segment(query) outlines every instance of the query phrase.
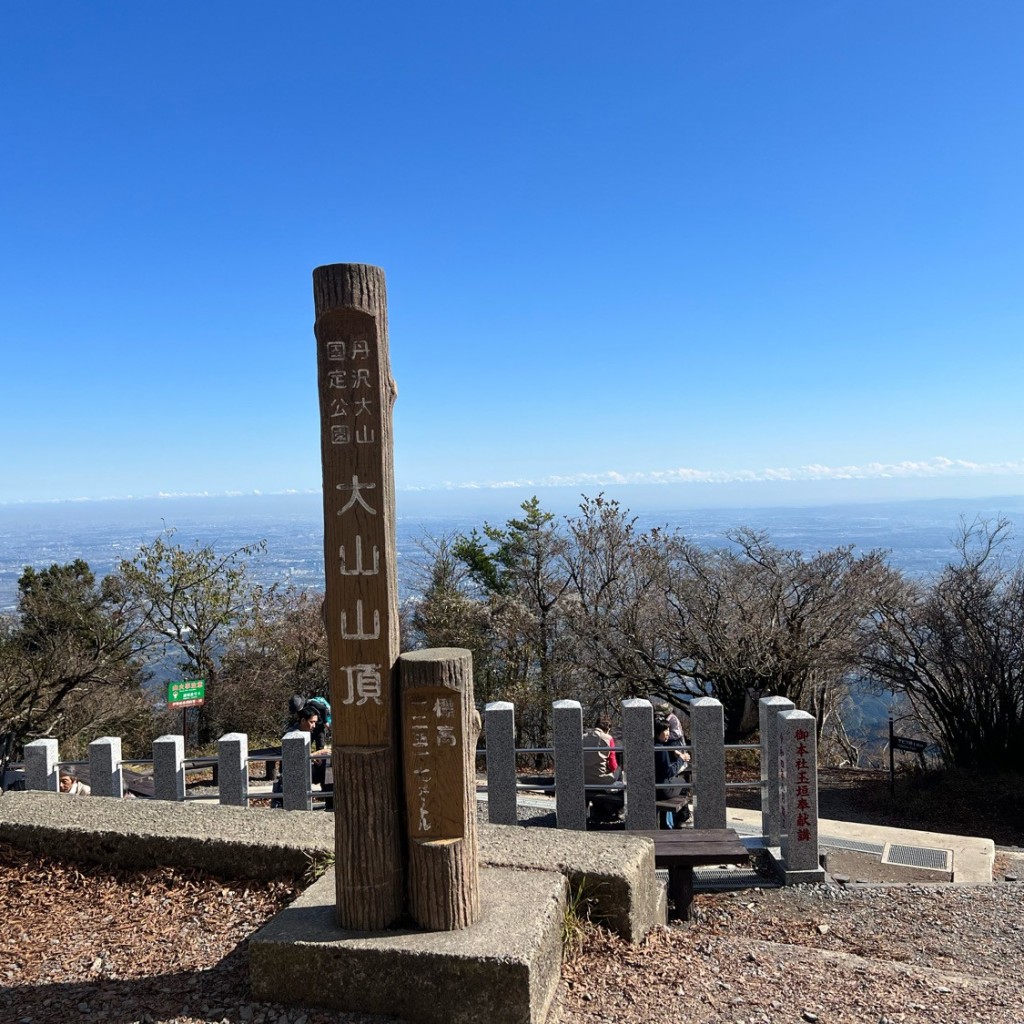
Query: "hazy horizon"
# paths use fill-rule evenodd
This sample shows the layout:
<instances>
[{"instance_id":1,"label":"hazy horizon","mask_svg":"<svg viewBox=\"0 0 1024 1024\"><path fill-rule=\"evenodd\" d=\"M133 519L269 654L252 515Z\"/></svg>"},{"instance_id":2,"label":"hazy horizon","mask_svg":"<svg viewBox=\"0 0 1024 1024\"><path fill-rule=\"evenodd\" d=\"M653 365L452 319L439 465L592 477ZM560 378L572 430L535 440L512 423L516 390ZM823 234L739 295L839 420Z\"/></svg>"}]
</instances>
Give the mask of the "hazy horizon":
<instances>
[{"instance_id":1,"label":"hazy horizon","mask_svg":"<svg viewBox=\"0 0 1024 1024\"><path fill-rule=\"evenodd\" d=\"M523 501L536 496L544 509L559 515L574 514L584 496L592 498L602 494L630 511L648 516L663 511L681 515L690 511L735 513L766 511L776 513L788 509L817 511L907 507L930 508L952 515L998 514L1001 509L1010 514L1024 509L1024 495L1003 493L968 495L926 495L904 494L852 500L845 491L829 493L823 488L802 501L782 500L789 495L777 495L774 501L767 491L737 491L735 495L757 500L684 501L696 495L690 488L633 485L624 487L469 489L399 491L396 496L396 512L399 519L438 516L488 516L492 521L516 515ZM320 516L322 496L320 489L301 492L168 495L59 500L39 502L0 502L0 524L21 521L37 524L52 520L119 521L124 515L133 520L145 516L173 527L175 515L227 517L253 514L265 518L293 515ZM707 497L723 498L723 492L707 490Z\"/></svg>"}]
</instances>

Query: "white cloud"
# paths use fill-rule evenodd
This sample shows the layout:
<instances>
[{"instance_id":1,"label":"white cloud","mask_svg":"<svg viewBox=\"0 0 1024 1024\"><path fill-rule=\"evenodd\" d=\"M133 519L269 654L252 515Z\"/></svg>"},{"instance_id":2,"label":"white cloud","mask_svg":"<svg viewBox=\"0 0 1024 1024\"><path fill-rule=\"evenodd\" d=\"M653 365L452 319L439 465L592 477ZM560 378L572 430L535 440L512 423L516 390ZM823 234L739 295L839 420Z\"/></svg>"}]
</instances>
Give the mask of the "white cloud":
<instances>
[{"instance_id":1,"label":"white cloud","mask_svg":"<svg viewBox=\"0 0 1024 1024\"><path fill-rule=\"evenodd\" d=\"M512 480L445 483L442 488L455 490L470 489L476 490L539 487L638 484L677 484L682 483L705 484L889 479L902 478L948 478L984 475L1007 476L1024 476L1024 460L983 463L938 456L922 460L906 460L894 463L872 462L861 465L830 466L816 463L797 467L767 467L757 470L719 471L687 467L645 472L623 472L611 470L600 473L584 473Z\"/></svg>"}]
</instances>

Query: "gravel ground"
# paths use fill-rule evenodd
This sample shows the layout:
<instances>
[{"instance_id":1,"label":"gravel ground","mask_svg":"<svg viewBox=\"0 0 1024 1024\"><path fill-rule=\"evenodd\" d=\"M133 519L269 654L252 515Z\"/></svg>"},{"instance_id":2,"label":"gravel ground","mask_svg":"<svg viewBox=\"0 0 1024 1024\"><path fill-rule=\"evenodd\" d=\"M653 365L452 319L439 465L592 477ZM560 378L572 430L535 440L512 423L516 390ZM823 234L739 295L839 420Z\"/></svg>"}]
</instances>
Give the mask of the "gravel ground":
<instances>
[{"instance_id":1,"label":"gravel ground","mask_svg":"<svg viewBox=\"0 0 1024 1024\"><path fill-rule=\"evenodd\" d=\"M940 886L897 886L843 890L818 885L696 897L696 919L687 925L657 931L637 950L604 933L590 933L581 955L565 965L563 972L563 1021L672 1022L702 1021L711 1024L779 1024L796 1021L819 1021L831 1024L962 1024L1019 1024L1024 1018L1024 887L1015 883L978 887Z\"/></svg>"},{"instance_id":2,"label":"gravel ground","mask_svg":"<svg viewBox=\"0 0 1024 1024\"><path fill-rule=\"evenodd\" d=\"M1024 882L981 886L801 887L696 896L694 921L655 932L640 947L631 947L600 929L585 928L582 946L564 964L560 1016L565 1024L584 1021L773 1024L807 1021L829 1024L975 1024L1022 1024L1024 1014ZM51 861L0 843L0 890L3 894L3 927L0 931L0 1024L377 1024L388 1019L251 1002L248 988L247 937L293 897L295 885L225 882L198 873L158 869L134 873ZM1020 852L1001 853L996 871L1024 877ZM543 810L522 808L522 824L541 826L554 823Z\"/></svg>"}]
</instances>

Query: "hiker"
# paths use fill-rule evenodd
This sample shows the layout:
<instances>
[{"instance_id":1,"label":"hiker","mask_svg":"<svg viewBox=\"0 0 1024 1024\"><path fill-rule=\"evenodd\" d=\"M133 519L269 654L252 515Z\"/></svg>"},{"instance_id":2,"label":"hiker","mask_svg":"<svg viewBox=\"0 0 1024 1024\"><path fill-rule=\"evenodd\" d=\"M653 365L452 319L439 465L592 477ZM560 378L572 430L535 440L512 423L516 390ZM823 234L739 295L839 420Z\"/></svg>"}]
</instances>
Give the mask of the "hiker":
<instances>
[{"instance_id":1,"label":"hiker","mask_svg":"<svg viewBox=\"0 0 1024 1024\"><path fill-rule=\"evenodd\" d=\"M329 710L329 704L322 698L313 698L303 704L285 731L285 735L296 730L310 734L311 782L320 786L322 792L330 795L333 791L333 782L327 783L328 760L331 751L325 748L323 739L326 729L321 724L321 707L325 705ZM282 781L280 777L274 782L273 793L279 795L282 791ZM277 809L283 806L281 799L275 796L271 801L271 807ZM326 810L333 810L333 797L329 795L326 799ZM294 710L296 699L294 696L290 702L290 707Z\"/></svg>"},{"instance_id":2,"label":"hiker","mask_svg":"<svg viewBox=\"0 0 1024 1024\"><path fill-rule=\"evenodd\" d=\"M671 742L684 743L684 732L679 718L670 704L663 703L658 706L658 717L665 720L669 723Z\"/></svg>"},{"instance_id":3,"label":"hiker","mask_svg":"<svg viewBox=\"0 0 1024 1024\"><path fill-rule=\"evenodd\" d=\"M617 820L624 803L624 795L621 785L621 772L615 749L615 741L611 733L611 718L607 715L600 715L593 727L583 734L584 781L587 786L608 786L603 790L587 790L587 802L592 805L592 813L595 821L606 822Z\"/></svg>"},{"instance_id":4,"label":"hiker","mask_svg":"<svg viewBox=\"0 0 1024 1024\"><path fill-rule=\"evenodd\" d=\"M76 796L87 796L91 795L91 788L86 784L77 779L73 771L69 769L62 769L59 773L59 789L61 793Z\"/></svg>"},{"instance_id":5,"label":"hiker","mask_svg":"<svg viewBox=\"0 0 1024 1024\"><path fill-rule=\"evenodd\" d=\"M654 754L655 762L655 782L657 786L673 781L684 769L683 751L671 749L656 749ZM669 829L681 827L689 817L689 808L684 806L678 813L667 809L659 809L659 823L661 828ZM663 718L655 720L654 735L656 747L674 747L679 745L671 740L669 721ZM660 801L680 796L683 791L681 786L656 789L656 799Z\"/></svg>"},{"instance_id":6,"label":"hiker","mask_svg":"<svg viewBox=\"0 0 1024 1024\"><path fill-rule=\"evenodd\" d=\"M311 706L316 709L318 717L317 725L311 735L311 745L313 750L320 750L330 744L330 731L332 724L332 716L330 703L326 698L317 696L305 698L298 694L294 694L289 701L290 722L287 730L292 730L298 727L297 723L300 719L305 708Z\"/></svg>"}]
</instances>

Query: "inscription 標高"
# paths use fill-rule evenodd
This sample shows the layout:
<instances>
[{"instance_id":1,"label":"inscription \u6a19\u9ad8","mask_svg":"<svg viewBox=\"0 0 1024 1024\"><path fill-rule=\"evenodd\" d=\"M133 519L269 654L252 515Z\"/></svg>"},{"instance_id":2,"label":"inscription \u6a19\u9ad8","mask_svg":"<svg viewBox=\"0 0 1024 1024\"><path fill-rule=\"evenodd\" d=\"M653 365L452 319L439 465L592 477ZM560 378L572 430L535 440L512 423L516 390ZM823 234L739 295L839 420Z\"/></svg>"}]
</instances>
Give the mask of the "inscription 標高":
<instances>
[{"instance_id":1,"label":"inscription \u6a19\u9ad8","mask_svg":"<svg viewBox=\"0 0 1024 1024\"><path fill-rule=\"evenodd\" d=\"M406 784L406 803L411 839L456 839L464 836L464 751L462 693L441 687L404 691L402 711Z\"/></svg>"}]
</instances>

